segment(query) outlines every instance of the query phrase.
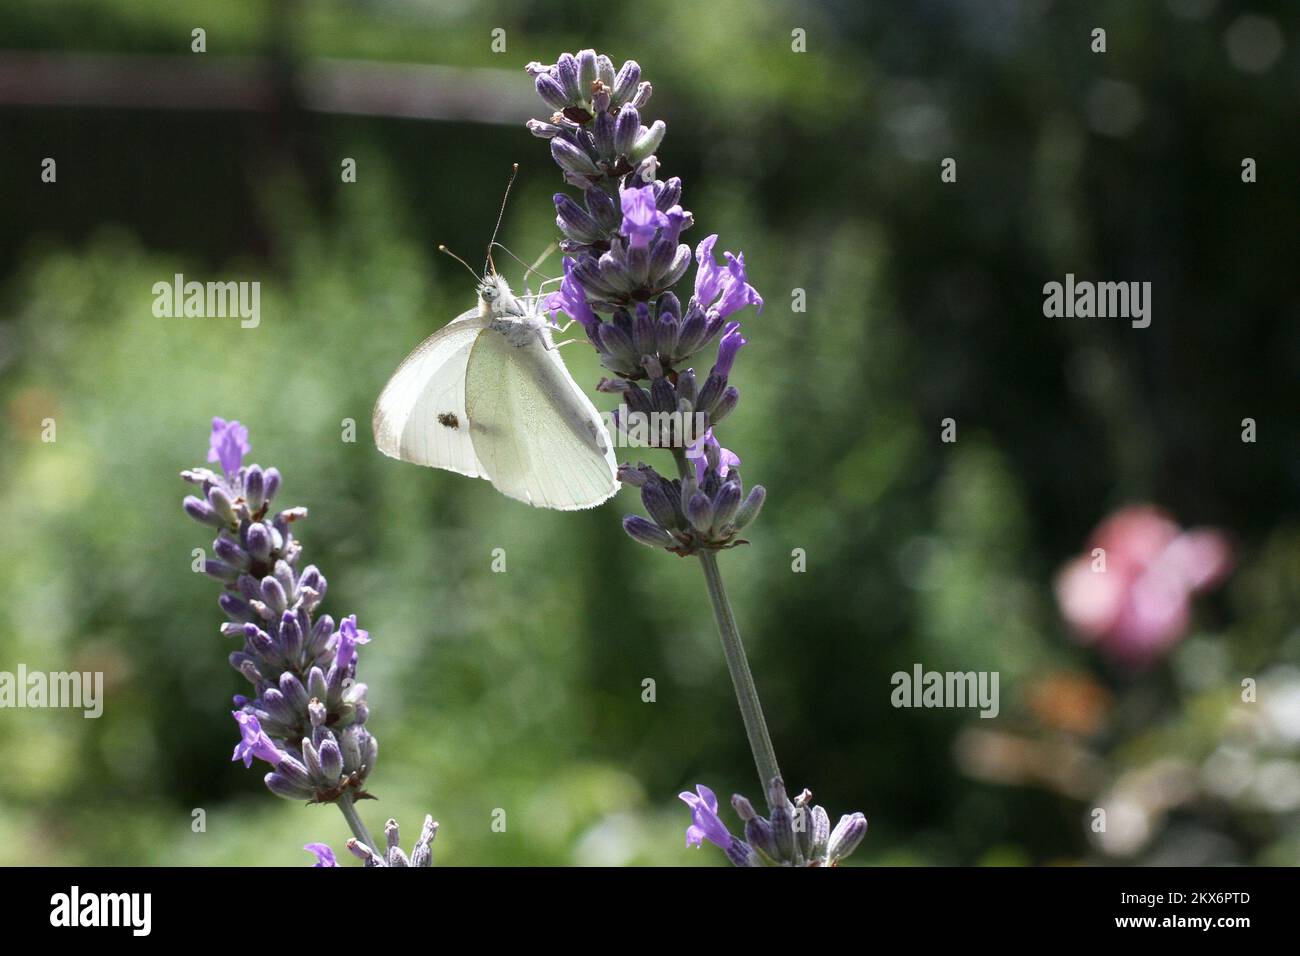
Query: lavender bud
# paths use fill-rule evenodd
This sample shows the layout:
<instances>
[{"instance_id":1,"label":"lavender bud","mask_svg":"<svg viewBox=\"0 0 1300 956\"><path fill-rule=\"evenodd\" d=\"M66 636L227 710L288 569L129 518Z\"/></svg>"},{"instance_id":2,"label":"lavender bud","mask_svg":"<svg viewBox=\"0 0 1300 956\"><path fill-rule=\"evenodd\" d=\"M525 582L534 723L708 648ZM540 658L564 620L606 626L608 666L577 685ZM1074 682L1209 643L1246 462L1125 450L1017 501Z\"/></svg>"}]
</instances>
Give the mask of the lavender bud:
<instances>
[{"instance_id":1,"label":"lavender bud","mask_svg":"<svg viewBox=\"0 0 1300 956\"><path fill-rule=\"evenodd\" d=\"M806 861L813 859L812 852L814 839L812 813L810 808L802 804L797 804L795 811L795 832L797 849L801 860Z\"/></svg>"},{"instance_id":2,"label":"lavender bud","mask_svg":"<svg viewBox=\"0 0 1300 956\"><path fill-rule=\"evenodd\" d=\"M597 78L603 86L611 90L613 89L616 79L614 68L611 59L606 55L602 54L597 57Z\"/></svg>"},{"instance_id":3,"label":"lavender bud","mask_svg":"<svg viewBox=\"0 0 1300 956\"><path fill-rule=\"evenodd\" d=\"M628 60L621 67L613 83L612 105L618 106L626 102L635 95L640 81L641 69L636 61Z\"/></svg>"},{"instance_id":4,"label":"lavender bud","mask_svg":"<svg viewBox=\"0 0 1300 956\"><path fill-rule=\"evenodd\" d=\"M641 490L642 503L648 513L661 528L668 529L676 528L679 524L678 511L665 489L665 483L661 481L653 481L644 485Z\"/></svg>"},{"instance_id":5,"label":"lavender bud","mask_svg":"<svg viewBox=\"0 0 1300 956\"><path fill-rule=\"evenodd\" d=\"M276 616L283 614L288 605L287 598L284 589L280 583L274 576L268 575L261 580L261 592L263 600L269 610Z\"/></svg>"},{"instance_id":6,"label":"lavender bud","mask_svg":"<svg viewBox=\"0 0 1300 956\"><path fill-rule=\"evenodd\" d=\"M294 757L286 754L282 760L276 765L275 771L289 781L309 790L312 788L312 783L306 767Z\"/></svg>"},{"instance_id":7,"label":"lavender bud","mask_svg":"<svg viewBox=\"0 0 1300 956\"><path fill-rule=\"evenodd\" d=\"M632 148L627 154L629 160L635 163L641 162L654 153L662 141L666 132L666 126L662 120L657 120L647 129L640 131L636 137ZM646 182L653 182L652 175Z\"/></svg>"},{"instance_id":8,"label":"lavender bud","mask_svg":"<svg viewBox=\"0 0 1300 956\"><path fill-rule=\"evenodd\" d=\"M323 789L333 786L337 782L337 778L332 781L326 779L322 771L319 754L309 738L303 738L301 742L301 749L306 770L316 786Z\"/></svg>"},{"instance_id":9,"label":"lavender bud","mask_svg":"<svg viewBox=\"0 0 1300 956\"><path fill-rule=\"evenodd\" d=\"M793 860L795 853L795 841L793 829L793 806L789 800L780 777L775 777L769 782L768 799L770 810L770 820L780 859L787 861Z\"/></svg>"},{"instance_id":10,"label":"lavender bud","mask_svg":"<svg viewBox=\"0 0 1300 956\"><path fill-rule=\"evenodd\" d=\"M280 473L273 467L266 470L264 478L264 497L267 503L273 500L279 488L281 481Z\"/></svg>"},{"instance_id":11,"label":"lavender bud","mask_svg":"<svg viewBox=\"0 0 1300 956\"><path fill-rule=\"evenodd\" d=\"M726 856L736 867L756 867L762 865L762 861L750 846L740 839L733 836L730 844L726 850Z\"/></svg>"},{"instance_id":12,"label":"lavender bud","mask_svg":"<svg viewBox=\"0 0 1300 956\"><path fill-rule=\"evenodd\" d=\"M546 74L537 77L535 81L535 87L538 93L548 106L557 111L563 111L569 104L564 89L556 79Z\"/></svg>"},{"instance_id":13,"label":"lavender bud","mask_svg":"<svg viewBox=\"0 0 1300 956\"><path fill-rule=\"evenodd\" d=\"M249 603L229 592L223 592L219 597L219 606L233 621L252 622L254 618L253 610Z\"/></svg>"},{"instance_id":14,"label":"lavender bud","mask_svg":"<svg viewBox=\"0 0 1300 956\"><path fill-rule=\"evenodd\" d=\"M224 527L226 523L211 505L194 496L187 496L183 502L184 510L194 519L204 524L219 528Z\"/></svg>"},{"instance_id":15,"label":"lavender bud","mask_svg":"<svg viewBox=\"0 0 1300 956\"><path fill-rule=\"evenodd\" d=\"M655 183L655 192L656 208L663 212L668 212L671 208L679 203L682 190L680 177L673 177L665 181Z\"/></svg>"},{"instance_id":16,"label":"lavender bud","mask_svg":"<svg viewBox=\"0 0 1300 956\"><path fill-rule=\"evenodd\" d=\"M244 477L244 497L251 512L256 513L265 502L265 474L259 465L252 465L247 470Z\"/></svg>"},{"instance_id":17,"label":"lavender bud","mask_svg":"<svg viewBox=\"0 0 1300 956\"><path fill-rule=\"evenodd\" d=\"M203 569L206 574L223 582L232 583L238 578L239 570L223 561L212 559L205 559Z\"/></svg>"},{"instance_id":18,"label":"lavender bud","mask_svg":"<svg viewBox=\"0 0 1300 956\"><path fill-rule=\"evenodd\" d=\"M244 542L247 550L252 557L258 561L265 562L269 559L272 548L272 539L270 531L265 524L259 522L250 524L244 537Z\"/></svg>"},{"instance_id":19,"label":"lavender bud","mask_svg":"<svg viewBox=\"0 0 1300 956\"><path fill-rule=\"evenodd\" d=\"M317 699L313 698L309 703L307 709L313 728L318 728L323 726L328 716L328 712L324 705Z\"/></svg>"},{"instance_id":20,"label":"lavender bud","mask_svg":"<svg viewBox=\"0 0 1300 956\"><path fill-rule=\"evenodd\" d=\"M693 369L688 369L678 375L676 390L679 402L684 401L689 405L688 411L696 406L696 381Z\"/></svg>"},{"instance_id":21,"label":"lavender bud","mask_svg":"<svg viewBox=\"0 0 1300 956\"><path fill-rule=\"evenodd\" d=\"M622 217L621 210L610 196L600 189L592 188L585 191L585 201L587 210L599 229L602 235L617 231L621 225Z\"/></svg>"},{"instance_id":22,"label":"lavender bud","mask_svg":"<svg viewBox=\"0 0 1300 956\"><path fill-rule=\"evenodd\" d=\"M566 140L557 137L551 140L551 151L553 159L565 172L592 178L600 176L600 170L584 152Z\"/></svg>"},{"instance_id":23,"label":"lavender bud","mask_svg":"<svg viewBox=\"0 0 1300 956\"><path fill-rule=\"evenodd\" d=\"M332 739L326 739L319 748L319 757L322 774L330 781L331 786L336 785L343 772L343 757L338 743Z\"/></svg>"},{"instance_id":24,"label":"lavender bud","mask_svg":"<svg viewBox=\"0 0 1300 956\"><path fill-rule=\"evenodd\" d=\"M373 769L376 763L378 746L376 737L363 730L359 736L361 752L360 772L367 774Z\"/></svg>"},{"instance_id":25,"label":"lavender bud","mask_svg":"<svg viewBox=\"0 0 1300 956\"><path fill-rule=\"evenodd\" d=\"M729 416L739 402L739 391L733 386L728 386L708 412L711 424L719 423Z\"/></svg>"},{"instance_id":26,"label":"lavender bud","mask_svg":"<svg viewBox=\"0 0 1300 956\"><path fill-rule=\"evenodd\" d=\"M360 727L356 726L345 729L341 736L340 746L341 754L345 771L349 773L358 771L362 764L361 746L359 737L362 731Z\"/></svg>"},{"instance_id":27,"label":"lavender bud","mask_svg":"<svg viewBox=\"0 0 1300 956\"><path fill-rule=\"evenodd\" d=\"M740 482L729 478L722 485L715 497L713 503L713 518L711 527L713 531L718 532L732 521L741 503L742 490Z\"/></svg>"},{"instance_id":28,"label":"lavender bud","mask_svg":"<svg viewBox=\"0 0 1300 956\"><path fill-rule=\"evenodd\" d=\"M232 566L241 570L247 570L251 563L249 554L242 548L223 531L213 542L213 550L222 560Z\"/></svg>"},{"instance_id":29,"label":"lavender bud","mask_svg":"<svg viewBox=\"0 0 1300 956\"><path fill-rule=\"evenodd\" d=\"M636 90L630 98L629 103L632 107L639 109L645 106L651 97L652 93L652 84L648 81L643 81L637 85Z\"/></svg>"},{"instance_id":30,"label":"lavender bud","mask_svg":"<svg viewBox=\"0 0 1300 956\"><path fill-rule=\"evenodd\" d=\"M676 540L657 525L638 515L630 515L623 518L623 526L626 533L638 542L653 548L670 549L676 546Z\"/></svg>"},{"instance_id":31,"label":"lavender bud","mask_svg":"<svg viewBox=\"0 0 1300 956\"><path fill-rule=\"evenodd\" d=\"M570 101L575 101L581 98L578 77L578 65L574 56L566 52L559 57L554 69L554 73L564 92L566 97Z\"/></svg>"},{"instance_id":32,"label":"lavender bud","mask_svg":"<svg viewBox=\"0 0 1300 956\"><path fill-rule=\"evenodd\" d=\"M414 867L431 867L432 861L431 845L436 835L438 825L433 819L431 815L426 815L420 837L412 851L410 864Z\"/></svg>"},{"instance_id":33,"label":"lavender bud","mask_svg":"<svg viewBox=\"0 0 1300 956\"><path fill-rule=\"evenodd\" d=\"M755 816L753 819L746 821L744 831L746 840L770 859L777 862L780 858L771 824L764 818Z\"/></svg>"},{"instance_id":34,"label":"lavender bud","mask_svg":"<svg viewBox=\"0 0 1300 956\"><path fill-rule=\"evenodd\" d=\"M713 522L713 509L712 504L707 496L701 492L697 492L689 500L687 510L687 516L696 530L702 533L707 533Z\"/></svg>"},{"instance_id":35,"label":"lavender bud","mask_svg":"<svg viewBox=\"0 0 1300 956\"><path fill-rule=\"evenodd\" d=\"M323 701L327 700L327 684L325 674L320 666L313 666L308 674L307 689L309 697Z\"/></svg>"},{"instance_id":36,"label":"lavender bud","mask_svg":"<svg viewBox=\"0 0 1300 956\"><path fill-rule=\"evenodd\" d=\"M537 138L548 139L552 138L561 132L561 127L536 119L529 119L526 124L529 131Z\"/></svg>"},{"instance_id":37,"label":"lavender bud","mask_svg":"<svg viewBox=\"0 0 1300 956\"><path fill-rule=\"evenodd\" d=\"M364 861L367 868L384 866L384 860L372 849L352 837L346 842L347 849L355 856Z\"/></svg>"},{"instance_id":38,"label":"lavender bud","mask_svg":"<svg viewBox=\"0 0 1300 956\"><path fill-rule=\"evenodd\" d=\"M737 511L732 521L733 526L738 532L753 521L758 515L764 502L766 493L764 487L756 484L751 490L741 506Z\"/></svg>"},{"instance_id":39,"label":"lavender bud","mask_svg":"<svg viewBox=\"0 0 1300 956\"><path fill-rule=\"evenodd\" d=\"M315 791L312 787L303 785L290 780L277 771L266 774L264 778L264 783L272 793L283 798L295 800L315 799Z\"/></svg>"},{"instance_id":40,"label":"lavender bud","mask_svg":"<svg viewBox=\"0 0 1300 956\"><path fill-rule=\"evenodd\" d=\"M637 136L641 129L639 113L635 108L626 107L619 112L616 119L613 137L613 150L616 155L628 157L635 146Z\"/></svg>"},{"instance_id":41,"label":"lavender bud","mask_svg":"<svg viewBox=\"0 0 1300 956\"><path fill-rule=\"evenodd\" d=\"M843 815L829 838L827 846L827 860L830 865L834 865L851 854L857 847L865 836L868 828L868 823L861 811L850 815Z\"/></svg>"},{"instance_id":42,"label":"lavender bud","mask_svg":"<svg viewBox=\"0 0 1300 956\"><path fill-rule=\"evenodd\" d=\"M313 661L326 651L330 638L334 632L334 621L330 615L324 615L314 622L304 650L306 660Z\"/></svg>"},{"instance_id":43,"label":"lavender bud","mask_svg":"<svg viewBox=\"0 0 1300 956\"><path fill-rule=\"evenodd\" d=\"M207 491L208 503L226 525L235 525L238 521L231 499L222 488L214 486Z\"/></svg>"},{"instance_id":44,"label":"lavender bud","mask_svg":"<svg viewBox=\"0 0 1300 956\"><path fill-rule=\"evenodd\" d=\"M578 72L578 87L580 98L587 99L590 95L598 76L598 66L596 52L590 48L579 52L577 56Z\"/></svg>"},{"instance_id":45,"label":"lavender bud","mask_svg":"<svg viewBox=\"0 0 1300 956\"><path fill-rule=\"evenodd\" d=\"M299 711L294 708L284 694L278 690L271 688L263 692L260 701L269 718L275 722L287 726L292 726L299 720ZM270 732L263 720L264 728Z\"/></svg>"},{"instance_id":46,"label":"lavender bud","mask_svg":"<svg viewBox=\"0 0 1300 956\"><path fill-rule=\"evenodd\" d=\"M278 634L279 642L279 651L289 665L296 669L299 665L301 659L302 643L302 632L296 615L291 611L287 611L282 615Z\"/></svg>"},{"instance_id":47,"label":"lavender bud","mask_svg":"<svg viewBox=\"0 0 1300 956\"><path fill-rule=\"evenodd\" d=\"M296 675L287 671L281 674L278 680L279 688L286 701L296 715L300 715L307 711L311 700L307 690Z\"/></svg>"},{"instance_id":48,"label":"lavender bud","mask_svg":"<svg viewBox=\"0 0 1300 956\"><path fill-rule=\"evenodd\" d=\"M813 806L812 811L812 858L824 858L830 835L830 825L828 815L825 809L820 806Z\"/></svg>"}]
</instances>

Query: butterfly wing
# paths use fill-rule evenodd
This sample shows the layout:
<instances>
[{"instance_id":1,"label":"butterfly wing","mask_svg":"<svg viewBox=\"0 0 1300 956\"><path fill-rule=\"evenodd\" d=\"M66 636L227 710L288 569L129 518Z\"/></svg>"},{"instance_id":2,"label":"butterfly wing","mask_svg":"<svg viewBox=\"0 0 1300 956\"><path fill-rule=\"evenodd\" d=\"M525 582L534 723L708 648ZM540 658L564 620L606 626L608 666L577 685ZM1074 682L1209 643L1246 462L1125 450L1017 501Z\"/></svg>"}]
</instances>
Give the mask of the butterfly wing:
<instances>
[{"instance_id":1,"label":"butterfly wing","mask_svg":"<svg viewBox=\"0 0 1300 956\"><path fill-rule=\"evenodd\" d=\"M465 402L475 454L499 492L537 507L572 510L595 507L617 492L616 467L611 441L595 407L574 381L553 345L540 333L528 335L525 345L513 344L502 332L490 327L472 344L465 379Z\"/></svg>"},{"instance_id":2,"label":"butterfly wing","mask_svg":"<svg viewBox=\"0 0 1300 956\"><path fill-rule=\"evenodd\" d=\"M469 477L489 477L475 453L465 401L465 376L471 350L486 324L478 309L469 310L424 340L399 366L377 400L371 422L376 446L384 455L417 464L449 470Z\"/></svg>"}]
</instances>

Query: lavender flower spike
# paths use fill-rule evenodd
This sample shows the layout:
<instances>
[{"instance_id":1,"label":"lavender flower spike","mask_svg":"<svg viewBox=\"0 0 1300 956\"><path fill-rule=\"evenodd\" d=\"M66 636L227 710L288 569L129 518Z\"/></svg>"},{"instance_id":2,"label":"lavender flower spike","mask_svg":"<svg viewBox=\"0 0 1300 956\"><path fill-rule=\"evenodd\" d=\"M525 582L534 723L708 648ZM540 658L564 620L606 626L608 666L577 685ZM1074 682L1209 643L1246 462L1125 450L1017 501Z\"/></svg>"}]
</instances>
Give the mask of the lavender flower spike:
<instances>
[{"instance_id":1,"label":"lavender flower spike","mask_svg":"<svg viewBox=\"0 0 1300 956\"><path fill-rule=\"evenodd\" d=\"M615 75L609 58L588 50L561 55L553 66L532 62L526 68L552 115L527 123L532 134L547 140L565 182L582 190L583 205L562 194L554 198L565 257L565 284L548 304L582 323L602 365L615 376L601 380L597 389L623 396L614 424L620 435L631 435L632 420L660 419L642 444L671 450L678 477L670 479L645 463L621 465L619 481L638 488L647 516L625 515L623 529L639 544L699 559L747 736L773 816L761 821L741 797L750 844L731 835L718 817L716 796L705 786L679 796L693 811L688 846L708 840L723 848L734 864L833 862L851 850L866 829L859 814L837 829L836 856L826 856L831 834L824 809L809 810L817 836L794 836L792 805L780 785L780 772L746 657L722 581L716 552L744 543L737 533L756 518L766 497L761 485L744 494L737 455L722 447L712 429L737 408L739 392L728 380L746 340L727 318L750 304L761 314L764 300L748 280L743 253L725 252L723 264L714 259L715 233L697 244L694 292L685 308L672 290L690 268L690 248L678 240L694 219L681 205L681 179L658 180L658 150L667 129L661 120L643 126L642 113L651 89L631 60ZM719 339L717 359L705 381L699 383L689 360ZM684 413L692 427L668 419Z\"/></svg>"},{"instance_id":2,"label":"lavender flower spike","mask_svg":"<svg viewBox=\"0 0 1300 956\"><path fill-rule=\"evenodd\" d=\"M250 767L256 758L274 767L263 779L269 791L283 798L338 805L358 841L373 842L356 812L354 801L370 797L363 787L377 760L378 743L365 724L369 715L366 684L356 681L357 648L369 642L369 634L357 627L355 614L345 618L336 630L333 617L318 612L328 588L325 576L314 565L299 569L302 549L291 528L308 514L303 507L271 511L282 481L277 469L242 464L251 447L247 430L240 422L213 418L208 461L219 461L223 473L200 467L182 472L182 479L198 487L202 495L186 497L185 513L216 532L212 559L205 559L203 570L223 585L217 603L229 619L220 633L241 643L229 657L230 664L253 686L253 696L237 695L233 714L241 732L232 757ZM310 844L322 866L334 865L332 853L323 844Z\"/></svg>"}]
</instances>

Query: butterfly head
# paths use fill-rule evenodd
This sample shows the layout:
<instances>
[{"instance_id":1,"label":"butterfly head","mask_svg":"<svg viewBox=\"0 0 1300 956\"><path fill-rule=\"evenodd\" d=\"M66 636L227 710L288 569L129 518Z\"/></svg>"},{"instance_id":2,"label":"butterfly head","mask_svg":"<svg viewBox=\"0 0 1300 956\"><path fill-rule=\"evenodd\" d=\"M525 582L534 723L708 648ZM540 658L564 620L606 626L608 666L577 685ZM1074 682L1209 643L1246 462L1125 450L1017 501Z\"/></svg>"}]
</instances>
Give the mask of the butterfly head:
<instances>
[{"instance_id":1,"label":"butterfly head","mask_svg":"<svg viewBox=\"0 0 1300 956\"><path fill-rule=\"evenodd\" d=\"M505 279L495 272L490 272L480 283L477 290L480 310L485 316L521 315L523 311L521 304L511 290Z\"/></svg>"}]
</instances>

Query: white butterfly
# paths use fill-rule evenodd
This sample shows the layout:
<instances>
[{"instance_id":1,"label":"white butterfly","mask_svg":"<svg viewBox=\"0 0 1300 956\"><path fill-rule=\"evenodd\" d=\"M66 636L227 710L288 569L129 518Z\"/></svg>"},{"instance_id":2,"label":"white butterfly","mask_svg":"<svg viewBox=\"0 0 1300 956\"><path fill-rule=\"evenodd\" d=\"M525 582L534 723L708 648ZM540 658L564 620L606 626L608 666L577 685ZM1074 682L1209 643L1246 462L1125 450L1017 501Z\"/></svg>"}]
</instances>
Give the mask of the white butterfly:
<instances>
[{"instance_id":1,"label":"white butterfly","mask_svg":"<svg viewBox=\"0 0 1300 956\"><path fill-rule=\"evenodd\" d=\"M537 507L567 510L591 508L611 498L618 488L612 443L600 415L565 367L553 338L544 294L515 297L505 280L493 271L479 284L477 308L466 311L422 342L399 366L377 400L372 423L376 447L390 457L490 480L500 493Z\"/></svg>"}]
</instances>

